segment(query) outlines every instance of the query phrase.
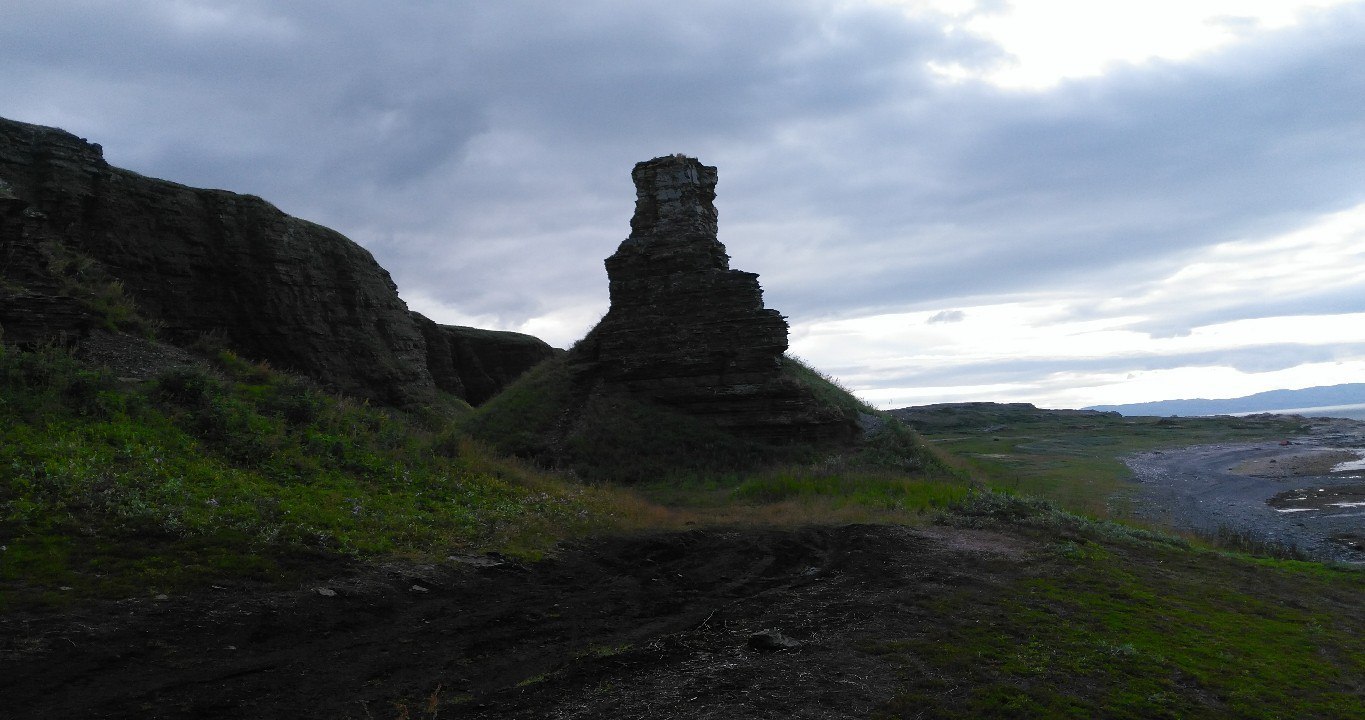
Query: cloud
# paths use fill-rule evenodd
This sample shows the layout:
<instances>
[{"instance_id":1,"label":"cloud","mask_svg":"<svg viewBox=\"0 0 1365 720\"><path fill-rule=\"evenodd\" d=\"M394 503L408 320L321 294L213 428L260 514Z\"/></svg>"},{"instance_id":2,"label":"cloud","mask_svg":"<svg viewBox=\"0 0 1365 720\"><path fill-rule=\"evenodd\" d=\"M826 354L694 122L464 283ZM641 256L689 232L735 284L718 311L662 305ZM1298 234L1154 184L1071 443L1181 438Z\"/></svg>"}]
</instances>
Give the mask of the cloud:
<instances>
[{"instance_id":1,"label":"cloud","mask_svg":"<svg viewBox=\"0 0 1365 720\"><path fill-rule=\"evenodd\" d=\"M965 331L980 319L973 308L1034 300L1058 306L1057 322L1105 319L1117 327L1173 339L1196 328L1250 317L1362 311L1365 281L1325 274L1331 262L1302 265L1305 288L1248 273L1192 277L1179 272L1222 245L1278 237L1365 202L1365 119L1356 106L1365 90L1364 10L1359 4L1325 10L1297 25L1271 31L1244 23L1221 49L1188 59L1111 66L1102 74L1033 91L1006 90L981 81L947 82L930 64L982 77L1011 59L1001 45L952 27L944 15L874 3L762 0L741 5L713 0L680 5L626 1L458 3L200 2L16 0L0 26L0 116L61 126L104 145L110 162L175 181L258 194L294 214L334 227L371 249L416 309L503 327L544 329L558 345L571 343L607 306L604 259L628 232L633 162L681 151L718 166L721 233L737 268L760 273L767 301L801 327L835 318L916 312L918 326ZM1289 257L1292 249L1223 258L1230 267Z\"/></svg>"},{"instance_id":2,"label":"cloud","mask_svg":"<svg viewBox=\"0 0 1365 720\"><path fill-rule=\"evenodd\" d=\"M929 317L926 322L930 324L943 323L951 323L962 322L966 317L965 312L958 310L943 310Z\"/></svg>"}]
</instances>

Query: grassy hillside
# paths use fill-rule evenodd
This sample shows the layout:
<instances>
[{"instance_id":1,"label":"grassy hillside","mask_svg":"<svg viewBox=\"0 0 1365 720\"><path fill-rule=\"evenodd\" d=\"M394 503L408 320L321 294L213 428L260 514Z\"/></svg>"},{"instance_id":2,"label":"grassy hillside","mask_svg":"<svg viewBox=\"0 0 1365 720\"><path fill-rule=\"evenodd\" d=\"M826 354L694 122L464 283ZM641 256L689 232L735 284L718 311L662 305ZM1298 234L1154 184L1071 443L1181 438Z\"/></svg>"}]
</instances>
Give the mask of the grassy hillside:
<instances>
[{"instance_id":1,"label":"grassy hillside","mask_svg":"<svg viewBox=\"0 0 1365 720\"><path fill-rule=\"evenodd\" d=\"M796 443L772 443L738 437L703 420L579 376L568 354L539 365L463 421L461 426L471 435L508 454L530 459L544 466L562 468L585 480L626 483L677 482L691 477L761 470L783 465L816 463L853 453L861 455L860 464L881 463L937 475L947 470L912 433L862 402L827 377L794 358L783 358L785 376L807 389L830 414L855 419L862 413L881 417L888 432L869 448L824 446Z\"/></svg>"},{"instance_id":2,"label":"grassy hillside","mask_svg":"<svg viewBox=\"0 0 1365 720\"><path fill-rule=\"evenodd\" d=\"M699 523L796 523L815 519L909 521L968 492L962 480L937 471L935 462L904 428L886 433L858 454L842 456L835 464L825 454L791 451L776 466L762 447L746 444L677 415L619 397L595 396L583 412L584 423L564 440L583 475L548 472L504 455L506 449L536 459L542 429L556 418L538 415L565 386L556 383L563 366L548 362L493 402L506 412L475 416L503 442L500 451L468 436L453 420L472 411L452 397L442 410L407 415L326 393L309 382L219 351L205 364L174 369L146 382L121 382L105 371L84 368L63 350L28 352L0 348L0 573L1 603L59 603L84 596L142 595L204 585L227 578L279 582L299 573L327 572L326 563L377 557L438 558L452 552L487 551L534 557L564 539L597 533L676 528ZM582 481L582 475L596 480L646 477L656 481L636 490Z\"/></svg>"},{"instance_id":3,"label":"grassy hillside","mask_svg":"<svg viewBox=\"0 0 1365 720\"><path fill-rule=\"evenodd\" d=\"M452 430L439 415L407 416L329 395L306 382L221 352L212 366L182 368L141 384L120 383L106 373L82 368L64 352L0 351L0 536L8 538L0 566L0 583L94 591L104 585L172 588L219 576L279 576L297 555L364 556L469 549L534 552L561 538L604 526L608 512L623 501L605 492L568 484L497 456Z\"/></svg>"}]
</instances>

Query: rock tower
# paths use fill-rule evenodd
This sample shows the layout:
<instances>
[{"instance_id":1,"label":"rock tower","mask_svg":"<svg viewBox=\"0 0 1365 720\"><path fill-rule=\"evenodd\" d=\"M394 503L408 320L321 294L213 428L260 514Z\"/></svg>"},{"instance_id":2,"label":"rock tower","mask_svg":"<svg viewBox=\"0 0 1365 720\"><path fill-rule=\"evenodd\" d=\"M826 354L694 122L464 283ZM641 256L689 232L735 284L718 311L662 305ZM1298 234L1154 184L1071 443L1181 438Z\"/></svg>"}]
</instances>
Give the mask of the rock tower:
<instances>
[{"instance_id":1,"label":"rock tower","mask_svg":"<svg viewBox=\"0 0 1365 720\"><path fill-rule=\"evenodd\" d=\"M725 248L717 238L717 213L714 205L717 169L677 154L636 164L632 173L637 195L630 235L605 262L610 282L610 311L575 351L603 381L625 385L631 392L699 416L746 435L793 440L844 436L851 433L846 419L818 406L807 389L784 372L782 356L788 345L788 326L779 311L765 308L757 274L731 269Z\"/></svg>"}]
</instances>

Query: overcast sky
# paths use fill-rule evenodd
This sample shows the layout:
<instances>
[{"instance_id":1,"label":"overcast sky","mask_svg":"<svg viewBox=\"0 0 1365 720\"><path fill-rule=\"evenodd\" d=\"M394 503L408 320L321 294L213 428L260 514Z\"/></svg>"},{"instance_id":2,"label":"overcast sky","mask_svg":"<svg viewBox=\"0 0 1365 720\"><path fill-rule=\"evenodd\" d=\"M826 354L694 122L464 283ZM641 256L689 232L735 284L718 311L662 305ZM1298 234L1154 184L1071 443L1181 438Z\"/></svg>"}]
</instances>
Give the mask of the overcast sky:
<instances>
[{"instance_id":1,"label":"overcast sky","mask_svg":"<svg viewBox=\"0 0 1365 720\"><path fill-rule=\"evenodd\" d=\"M883 407L966 400L1027 401L1054 407L1191 397L1228 397L1271 389L1365 381L1365 1L834 0L487 2L471 0L5 0L0 5L0 117L61 127L103 145L110 163L177 182L261 195L289 213L333 227L368 248L392 274L409 306L439 321L529 332L563 348L581 336L607 310L605 259L629 232L634 162L681 151L719 168L720 235L736 268L759 273L767 304L790 317L792 350Z\"/></svg>"}]
</instances>

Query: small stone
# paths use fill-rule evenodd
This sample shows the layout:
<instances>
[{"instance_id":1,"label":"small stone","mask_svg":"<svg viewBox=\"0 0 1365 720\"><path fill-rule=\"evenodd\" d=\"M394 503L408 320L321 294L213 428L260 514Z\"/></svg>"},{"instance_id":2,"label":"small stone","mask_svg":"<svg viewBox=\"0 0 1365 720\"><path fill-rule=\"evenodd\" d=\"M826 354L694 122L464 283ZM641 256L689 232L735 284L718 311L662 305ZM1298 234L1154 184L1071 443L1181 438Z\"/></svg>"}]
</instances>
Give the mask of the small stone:
<instances>
[{"instance_id":1,"label":"small stone","mask_svg":"<svg viewBox=\"0 0 1365 720\"><path fill-rule=\"evenodd\" d=\"M334 597L337 595L336 591L329 588L324 587L316 588L317 595L318 594L325 597Z\"/></svg>"},{"instance_id":2,"label":"small stone","mask_svg":"<svg viewBox=\"0 0 1365 720\"><path fill-rule=\"evenodd\" d=\"M415 584L410 587L410 591L413 592L424 593L429 592L429 589L423 586Z\"/></svg>"},{"instance_id":3,"label":"small stone","mask_svg":"<svg viewBox=\"0 0 1365 720\"><path fill-rule=\"evenodd\" d=\"M161 601L165 601L169 599L169 595L163 593L162 594L158 594L154 596L154 600Z\"/></svg>"},{"instance_id":4,"label":"small stone","mask_svg":"<svg viewBox=\"0 0 1365 720\"><path fill-rule=\"evenodd\" d=\"M473 567L486 568L498 567L506 563L497 556L491 554L487 555L462 555L450 555L446 558L449 562L473 566Z\"/></svg>"},{"instance_id":5,"label":"small stone","mask_svg":"<svg viewBox=\"0 0 1365 720\"><path fill-rule=\"evenodd\" d=\"M797 648L801 646L800 642L787 636L777 629L767 629L749 636L748 645L751 649L761 652L774 652Z\"/></svg>"}]
</instances>

